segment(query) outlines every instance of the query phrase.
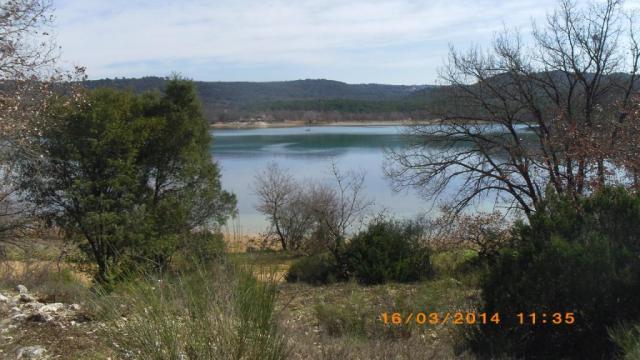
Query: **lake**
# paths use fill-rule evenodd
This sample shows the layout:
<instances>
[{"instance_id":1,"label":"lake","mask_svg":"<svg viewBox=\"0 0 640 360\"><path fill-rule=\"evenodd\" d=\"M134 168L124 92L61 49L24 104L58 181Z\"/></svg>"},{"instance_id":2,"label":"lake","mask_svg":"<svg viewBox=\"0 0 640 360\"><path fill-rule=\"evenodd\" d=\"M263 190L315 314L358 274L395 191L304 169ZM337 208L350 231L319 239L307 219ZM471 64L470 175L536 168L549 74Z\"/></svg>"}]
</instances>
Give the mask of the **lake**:
<instances>
[{"instance_id":1,"label":"lake","mask_svg":"<svg viewBox=\"0 0 640 360\"><path fill-rule=\"evenodd\" d=\"M269 162L277 162L281 167L289 170L298 180L313 179L330 180L330 163L334 159L340 170L358 169L366 172L365 185L366 196L375 202L374 211L385 209L399 217L411 217L434 209L433 203L421 198L415 189L397 193L392 190L390 183L383 173L384 149L402 147L406 140L401 134L402 126L310 126L305 127L245 129L217 129L213 131L214 142L212 150L214 159L218 162L222 172L222 183L224 188L235 193L237 197L239 215L235 222L243 233L264 232L269 225L264 216L255 211L256 200L252 190L252 185L256 173L264 169Z\"/></svg>"}]
</instances>

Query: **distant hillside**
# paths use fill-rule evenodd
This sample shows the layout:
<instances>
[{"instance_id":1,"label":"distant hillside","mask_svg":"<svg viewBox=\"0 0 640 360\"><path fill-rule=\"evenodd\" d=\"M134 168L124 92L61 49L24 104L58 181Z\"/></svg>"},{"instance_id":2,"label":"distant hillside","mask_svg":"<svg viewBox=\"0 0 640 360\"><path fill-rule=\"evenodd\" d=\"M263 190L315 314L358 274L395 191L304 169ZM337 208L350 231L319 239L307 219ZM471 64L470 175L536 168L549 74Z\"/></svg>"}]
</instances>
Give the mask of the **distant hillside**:
<instances>
[{"instance_id":1,"label":"distant hillside","mask_svg":"<svg viewBox=\"0 0 640 360\"><path fill-rule=\"evenodd\" d=\"M212 121L227 121L260 120L272 121L300 119L307 120L356 120L361 119L366 120L402 118L424 116L423 94L427 94L436 87L425 85L410 86L400 85L368 84L348 84L336 81L320 79L270 82L195 82L206 116ZM137 79L107 79L86 81L88 88L110 87L130 90L137 92L163 89L165 79L158 77L145 77Z\"/></svg>"}]
</instances>

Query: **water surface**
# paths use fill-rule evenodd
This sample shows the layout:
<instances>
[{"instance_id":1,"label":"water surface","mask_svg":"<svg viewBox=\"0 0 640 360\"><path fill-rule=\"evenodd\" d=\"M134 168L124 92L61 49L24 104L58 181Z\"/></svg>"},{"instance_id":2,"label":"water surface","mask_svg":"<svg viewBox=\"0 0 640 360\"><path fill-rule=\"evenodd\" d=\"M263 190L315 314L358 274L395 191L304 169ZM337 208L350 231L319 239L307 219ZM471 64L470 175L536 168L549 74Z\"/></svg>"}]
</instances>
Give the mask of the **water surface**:
<instances>
[{"instance_id":1,"label":"water surface","mask_svg":"<svg viewBox=\"0 0 640 360\"><path fill-rule=\"evenodd\" d=\"M256 173L266 167L269 162L277 162L282 168L286 168L299 180L313 180L330 181L330 162L334 159L341 170L356 169L366 171L365 195L375 202L373 210L378 211L384 209L399 217L412 217L419 213L429 212L434 209L433 203L421 198L415 190L408 190L398 193L393 191L389 181L383 173L384 149L404 146L406 139L401 133L403 127L395 126L314 126L308 127L245 129L221 129L213 131L214 140L213 155L221 167L223 188L235 192L238 199L239 215L237 221L244 233L264 232L268 224L264 217L255 210L256 200L251 188Z\"/></svg>"}]
</instances>

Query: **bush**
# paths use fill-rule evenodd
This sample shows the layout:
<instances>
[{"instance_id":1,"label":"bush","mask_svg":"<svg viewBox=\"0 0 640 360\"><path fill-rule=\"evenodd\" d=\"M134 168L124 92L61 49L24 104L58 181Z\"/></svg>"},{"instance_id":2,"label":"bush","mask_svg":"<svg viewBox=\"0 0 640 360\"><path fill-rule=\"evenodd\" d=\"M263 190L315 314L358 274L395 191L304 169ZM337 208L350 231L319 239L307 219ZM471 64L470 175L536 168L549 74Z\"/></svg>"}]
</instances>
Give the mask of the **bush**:
<instances>
[{"instance_id":1,"label":"bush","mask_svg":"<svg viewBox=\"0 0 640 360\"><path fill-rule=\"evenodd\" d=\"M259 282L247 272L227 267L216 267L216 271L200 269L187 274L166 276L158 280L150 276L144 281L138 281L123 285L111 295L103 297L97 305L107 319L104 336L112 341L122 358L149 359L253 359L276 360L286 358L286 349L283 337L278 333L273 315L276 290L274 281Z\"/></svg>"},{"instance_id":2,"label":"bush","mask_svg":"<svg viewBox=\"0 0 640 360\"><path fill-rule=\"evenodd\" d=\"M346 259L349 272L362 284L377 284L389 281L406 282L416 281L433 275L433 270L430 257L431 253L429 248L422 243L423 228L419 224L410 221L404 222L383 219L377 220L370 224L366 230L358 234L348 243L346 251Z\"/></svg>"},{"instance_id":3,"label":"bush","mask_svg":"<svg viewBox=\"0 0 640 360\"><path fill-rule=\"evenodd\" d=\"M203 231L191 235L185 240L182 246L182 255L187 259L197 261L198 264L205 265L221 259L225 254L225 244L222 233L212 233Z\"/></svg>"},{"instance_id":4,"label":"bush","mask_svg":"<svg viewBox=\"0 0 640 360\"><path fill-rule=\"evenodd\" d=\"M304 257L294 262L291 266L286 276L286 280L289 282L296 282L300 281L318 285L336 282L337 281L344 280L346 279L342 277L335 259L330 253L326 252L321 254Z\"/></svg>"},{"instance_id":5,"label":"bush","mask_svg":"<svg viewBox=\"0 0 640 360\"><path fill-rule=\"evenodd\" d=\"M631 326L622 326L614 328L610 332L610 336L613 342L621 349L620 354L620 359L627 360L640 359L640 325L635 325Z\"/></svg>"},{"instance_id":6,"label":"bush","mask_svg":"<svg viewBox=\"0 0 640 360\"><path fill-rule=\"evenodd\" d=\"M39 300L49 302L81 303L91 298L91 293L88 285L89 281L67 264L60 266L52 262L42 261L8 261L6 262L0 262L0 288L5 288L9 289L14 288L19 284L25 285L30 291L38 296Z\"/></svg>"},{"instance_id":7,"label":"bush","mask_svg":"<svg viewBox=\"0 0 640 360\"><path fill-rule=\"evenodd\" d=\"M347 335L353 337L365 337L367 332L367 319L369 314L365 314L365 308L358 308L357 304L350 303L345 306L341 306L333 304L318 304L314 307L318 322L328 335L338 337Z\"/></svg>"},{"instance_id":8,"label":"bush","mask_svg":"<svg viewBox=\"0 0 640 360\"><path fill-rule=\"evenodd\" d=\"M314 284L322 284L345 280L354 276L361 284L377 284L389 281L410 282L430 277L433 273L433 269L430 258L431 253L429 248L422 243L423 227L416 222L408 221L404 222L384 219L377 219L370 223L366 230L359 233L342 249L338 249L336 253L328 252L303 258L295 262L291 267L287 275L287 280L291 282L302 281Z\"/></svg>"},{"instance_id":9,"label":"bush","mask_svg":"<svg viewBox=\"0 0 640 360\"><path fill-rule=\"evenodd\" d=\"M38 156L23 157L17 167L16 182L24 200L32 203L46 223L61 229L68 238L77 241L80 249L95 260L96 281L104 285L126 278L137 266L152 266L158 269L165 269L187 234L197 228L222 226L235 211L235 196L221 189L219 168L211 158L210 147L211 139L207 122L202 115L194 84L175 77L167 83L163 94L136 95L112 89L90 90L80 103L63 100L52 105L51 119L42 130L42 136L36 139Z\"/></svg>"},{"instance_id":10,"label":"bush","mask_svg":"<svg viewBox=\"0 0 640 360\"><path fill-rule=\"evenodd\" d=\"M471 346L481 354L507 354L518 357L563 358L607 358L613 356L616 347L608 335L607 329L623 321L640 320L640 261L638 249L640 229L640 197L631 195L622 189L606 189L590 198L582 200L577 208L566 199L551 197L547 209L532 216L529 225L519 224L516 228L512 247L503 250L489 269L489 274L481 286L485 303L482 311L489 313L500 312L501 320L499 326L484 325L471 335ZM575 313L575 324L565 325L542 324L540 314L537 325L533 326L519 324L517 316L519 312L530 313Z\"/></svg>"}]
</instances>

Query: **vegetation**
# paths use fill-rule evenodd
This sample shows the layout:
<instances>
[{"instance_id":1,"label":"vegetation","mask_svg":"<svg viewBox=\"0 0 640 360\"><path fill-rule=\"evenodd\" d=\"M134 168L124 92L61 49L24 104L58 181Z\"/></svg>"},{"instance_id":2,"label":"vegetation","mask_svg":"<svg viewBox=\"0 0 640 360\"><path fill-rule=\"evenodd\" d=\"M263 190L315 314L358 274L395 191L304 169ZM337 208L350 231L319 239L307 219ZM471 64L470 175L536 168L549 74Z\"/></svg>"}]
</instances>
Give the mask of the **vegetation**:
<instances>
[{"instance_id":1,"label":"vegetation","mask_svg":"<svg viewBox=\"0 0 640 360\"><path fill-rule=\"evenodd\" d=\"M39 216L66 231L68 237L80 242L81 248L93 257L98 267L97 282L106 283L123 276L132 264L145 264L160 268L166 267L175 252L194 230L217 229L235 209L235 197L220 188L219 172L209 153L210 139L206 124L201 115L193 86L184 80L174 79L168 83L163 95L151 94L140 96L113 90L99 90L89 93L84 101L70 108L61 107L49 126L43 130L39 151L43 156L26 159L20 165L19 184L27 198L40 209Z\"/></svg>"},{"instance_id":2,"label":"vegetation","mask_svg":"<svg viewBox=\"0 0 640 360\"><path fill-rule=\"evenodd\" d=\"M365 230L354 236L347 245L345 252L348 271L362 284L378 284L390 281L407 282L422 280L430 277L433 271L430 257L431 251L423 242L424 229L417 222L401 222L383 219L377 219Z\"/></svg>"},{"instance_id":3,"label":"vegetation","mask_svg":"<svg viewBox=\"0 0 640 360\"><path fill-rule=\"evenodd\" d=\"M226 268L214 272L202 268L185 274L157 279L151 277L146 281L139 281L125 285L120 294L101 299L98 305L115 324L106 329L106 335L123 356L145 359L185 358L190 359L283 359L286 354L285 339L277 332L273 318L273 309L275 298L275 287L273 282L258 282L249 274L240 269Z\"/></svg>"},{"instance_id":4,"label":"vegetation","mask_svg":"<svg viewBox=\"0 0 640 360\"><path fill-rule=\"evenodd\" d=\"M37 220L34 216L34 206L16 195L16 184L11 180L12 172L21 158L33 156L30 140L39 137L42 126L48 122L48 109L57 97L60 88L68 93L70 98L74 98L77 88L60 82L66 80L81 80L84 76L82 68L77 68L75 72L62 71L56 66L57 58L56 45L49 33L52 24L50 1L32 0L13 0L0 3L0 95L0 172L0 255L6 245L15 245L21 243L26 234L32 231Z\"/></svg>"},{"instance_id":5,"label":"vegetation","mask_svg":"<svg viewBox=\"0 0 640 360\"><path fill-rule=\"evenodd\" d=\"M333 255L328 252L327 252L304 257L294 262L288 270L286 277L286 280L290 282L295 282L300 281L317 285L333 283L337 281L341 281L346 280L337 263Z\"/></svg>"},{"instance_id":6,"label":"vegetation","mask_svg":"<svg viewBox=\"0 0 640 360\"><path fill-rule=\"evenodd\" d=\"M417 99L389 100L360 100L339 98L341 99L325 99L303 100L276 101L254 105L253 108L257 111L308 111L329 112L352 113L379 114L402 113L413 113L425 111L425 101L421 101Z\"/></svg>"},{"instance_id":7,"label":"vegetation","mask_svg":"<svg viewBox=\"0 0 640 360\"><path fill-rule=\"evenodd\" d=\"M306 188L294 180L292 176L281 169L277 163L272 163L263 171L256 174L255 179L254 191L258 198L257 210L267 216L272 227L272 231L277 238L283 250L297 250L301 248L305 237L314 223L313 213L310 207L313 201L310 197Z\"/></svg>"},{"instance_id":8,"label":"vegetation","mask_svg":"<svg viewBox=\"0 0 640 360\"><path fill-rule=\"evenodd\" d=\"M336 120L356 120L389 119L390 116L404 121L408 117L427 116L424 99L431 86L413 86L370 84L348 84L336 81L319 79L315 80L303 80L276 82L196 82L195 86L203 104L204 114L209 121L246 121L259 119L269 121L296 120L306 119L307 121ZM90 88L112 88L130 90L139 93L163 89L168 79L156 77L145 77L138 79L123 78L96 80L84 82Z\"/></svg>"},{"instance_id":9,"label":"vegetation","mask_svg":"<svg viewBox=\"0 0 640 360\"><path fill-rule=\"evenodd\" d=\"M303 258L293 263L287 275L287 281L302 281L314 284L324 284L347 279L353 277L363 284L378 284L392 281L401 282L411 282L431 278L433 271L430 257L432 252L424 242L424 229L419 223L410 221L401 222L382 218L378 218L371 222L367 228L354 236L335 253L325 252Z\"/></svg>"},{"instance_id":10,"label":"vegetation","mask_svg":"<svg viewBox=\"0 0 640 360\"><path fill-rule=\"evenodd\" d=\"M430 109L444 122L439 126L417 125L409 127L408 132L415 136L411 146L389 153L389 165L386 170L398 188L416 187L430 197L437 197L452 187L454 179L463 181L455 186L454 207L459 211L480 197L496 190L499 194L497 200L501 205L530 215L544 207L546 190L549 183L555 192L576 199L606 185L622 185L638 189L637 160L638 128L632 105L638 89L637 76L640 63L640 47L637 40L636 17L625 12L621 1L611 0L580 6L571 0L562 0L558 10L548 16L544 26L534 26L531 44L524 45L518 33L506 31L495 38L491 49L485 52L475 48L465 52L451 51L448 63L440 73L448 87L433 100ZM442 151L431 151L425 144L441 146Z\"/></svg>"},{"instance_id":11,"label":"vegetation","mask_svg":"<svg viewBox=\"0 0 640 360\"><path fill-rule=\"evenodd\" d=\"M285 170L279 167L277 163L270 163L265 170L256 174L254 184L254 190L259 200L255 208L266 216L271 226L270 235L275 234L283 250L301 250L309 254L328 251L335 257L337 263L341 263L339 259L346 238L352 229L363 221L372 202L363 196L364 173L352 171L343 174L333 162L330 169L333 183L316 181L298 182Z\"/></svg>"},{"instance_id":12,"label":"vegetation","mask_svg":"<svg viewBox=\"0 0 640 360\"><path fill-rule=\"evenodd\" d=\"M633 326L622 326L615 328L610 331L610 335L614 343L621 349L619 353L621 359L630 360L640 357L640 325L635 325Z\"/></svg>"},{"instance_id":13,"label":"vegetation","mask_svg":"<svg viewBox=\"0 0 640 360\"><path fill-rule=\"evenodd\" d=\"M498 35L490 53L453 51L442 75L449 86L438 89L368 84L352 85L323 80L265 83L195 83L178 78L119 79L84 83L89 87L133 87L132 91L78 88L83 73L66 74L50 68L55 62L52 42L35 49L28 45L47 36L49 2L13 0L0 5L0 174L0 256L0 356L15 352L19 346L45 341L56 357L163 359L282 359L293 356L322 359L363 358L638 358L640 351L640 169L638 158L640 107L637 78L640 56L633 17L615 0L580 7L565 0L543 28L535 27L531 49L522 45L517 34ZM211 138L204 113L229 114L228 109L282 116L305 114L304 120L327 119L329 114L421 114L424 97L444 121L439 126L411 125L409 147L389 152L388 172L397 187L413 186L436 198L462 177L453 205L439 219L406 221L380 216L365 224L371 202L363 196L364 174L331 166L332 180L302 183L274 163L255 176L257 207L273 226L267 237L278 243L282 249L228 255L220 228L235 211L235 196L221 189L219 168L210 155ZM512 224L505 213L464 213L467 206L489 191L498 191L496 203L526 217ZM485 325L469 321L468 313L492 317ZM436 321L418 322L419 313L436 315ZM52 254L38 241L56 243L56 254ZM455 313L463 314L463 324L445 320ZM79 339L87 341L79 351L68 350ZM425 150L426 142L440 146L440 151ZM286 283L277 283L280 272L286 272ZM53 315L38 312L46 306ZM205 111L197 95L205 98Z\"/></svg>"},{"instance_id":14,"label":"vegetation","mask_svg":"<svg viewBox=\"0 0 640 360\"><path fill-rule=\"evenodd\" d=\"M589 198L581 199L578 208L573 206L573 201L562 196L549 198L546 210L534 214L529 225L521 224L516 227L513 245L502 250L495 264L490 266L488 276L482 284L484 305L481 310L489 313L500 312L501 318L500 326L481 326L472 343L478 352L496 355L583 358L596 354L613 356L615 348L608 335L608 330L621 322L636 322L640 320L640 312L637 305L640 301L640 251L637 228L640 218L640 196L630 194L621 188L606 188ZM516 314L535 312L540 318L535 326L520 325ZM562 324L554 324L550 318L552 313L562 313ZM571 324L563 323L567 313L576 318ZM542 313L548 313L549 321L542 323Z\"/></svg>"}]
</instances>

